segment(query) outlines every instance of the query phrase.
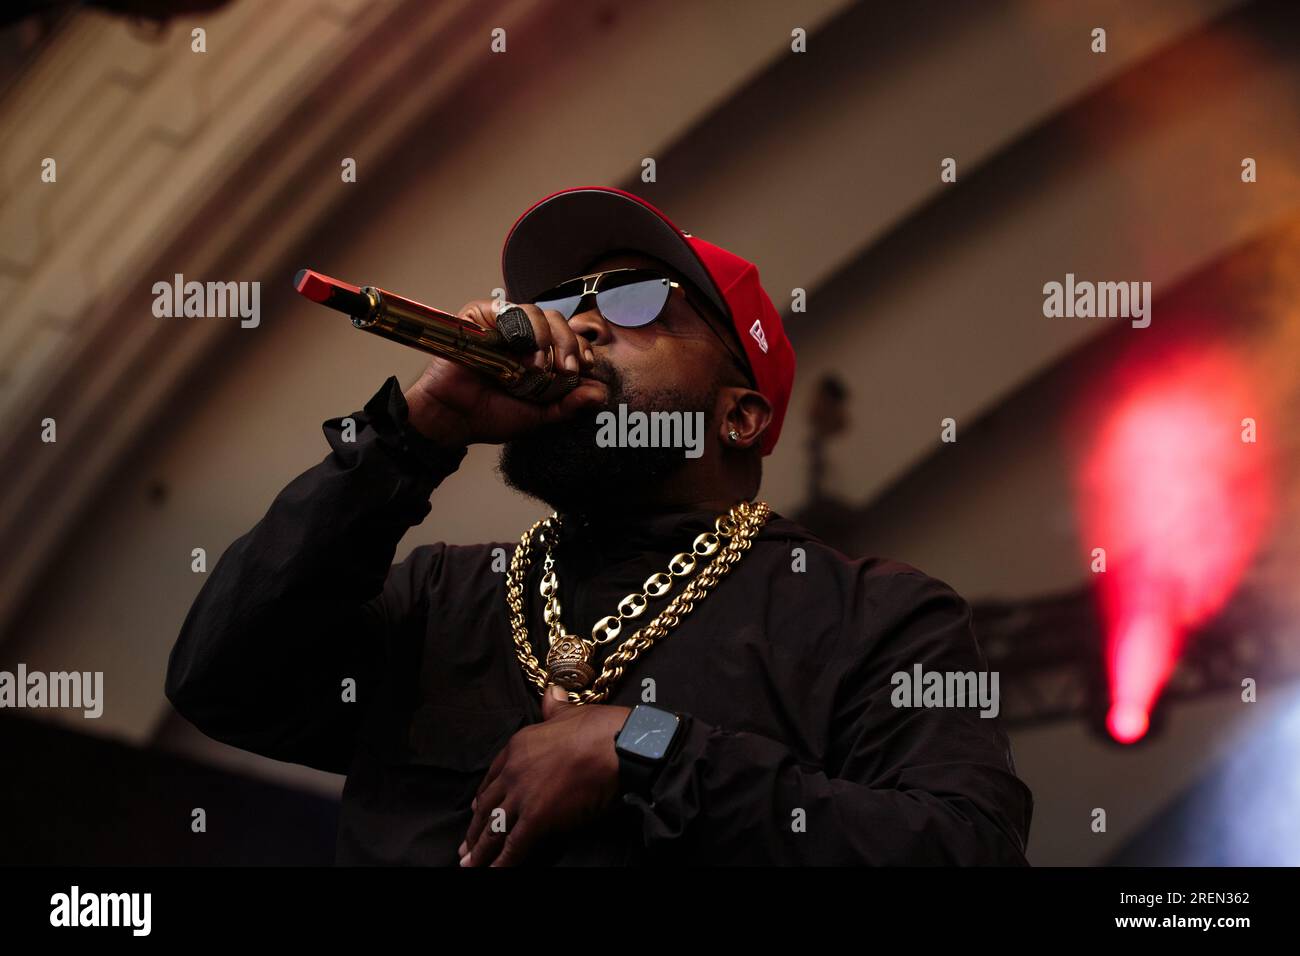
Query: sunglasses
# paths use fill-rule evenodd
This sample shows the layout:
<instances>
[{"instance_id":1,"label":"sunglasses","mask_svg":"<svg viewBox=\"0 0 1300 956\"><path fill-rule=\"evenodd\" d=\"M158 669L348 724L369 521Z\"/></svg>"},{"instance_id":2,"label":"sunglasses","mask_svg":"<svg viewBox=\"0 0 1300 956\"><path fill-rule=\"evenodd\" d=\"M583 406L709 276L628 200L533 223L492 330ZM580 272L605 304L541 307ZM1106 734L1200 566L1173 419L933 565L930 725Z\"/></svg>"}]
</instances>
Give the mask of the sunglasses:
<instances>
[{"instance_id":1,"label":"sunglasses","mask_svg":"<svg viewBox=\"0 0 1300 956\"><path fill-rule=\"evenodd\" d=\"M647 326L662 316L674 290L679 289L707 326L712 330L745 377L753 385L753 377L745 360L740 357L705 317L705 311L689 288L654 270L641 268L622 268L576 277L541 293L533 302L538 308L558 311L567 321L578 312L583 302L590 296L594 296L598 311L610 324L624 328L637 328Z\"/></svg>"}]
</instances>

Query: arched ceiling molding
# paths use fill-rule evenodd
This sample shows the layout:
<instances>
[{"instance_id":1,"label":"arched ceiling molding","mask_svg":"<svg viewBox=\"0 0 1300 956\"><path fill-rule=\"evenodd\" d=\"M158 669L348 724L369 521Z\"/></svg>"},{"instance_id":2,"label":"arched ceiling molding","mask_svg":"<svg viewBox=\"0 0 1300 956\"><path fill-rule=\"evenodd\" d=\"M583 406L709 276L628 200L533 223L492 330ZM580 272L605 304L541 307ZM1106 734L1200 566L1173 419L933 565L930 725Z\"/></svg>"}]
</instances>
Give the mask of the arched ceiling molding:
<instances>
[{"instance_id":1,"label":"arched ceiling molding","mask_svg":"<svg viewBox=\"0 0 1300 956\"><path fill-rule=\"evenodd\" d=\"M969 425L1059 358L1112 328L1116 320L1045 318L1042 285L1073 272L1079 279L1151 281L1153 298L1239 244L1293 215L1300 201L1300 180L1293 157L1300 154L1300 59L1285 35L1294 36L1294 14L1280 4L1260 4L1224 17L1144 61L1014 143L918 212L822 287L809 310L817 315L818 333L799 342L801 388L810 389L822 372L834 371L849 381L851 430L830 448L831 492L851 507L863 507L938 447L944 417ZM1269 173L1255 184L1241 182L1241 160L1250 155ZM807 425L795 417L781 441L802 442ZM1156 314L1153 322L1176 321L1176 316Z\"/></svg>"}]
</instances>

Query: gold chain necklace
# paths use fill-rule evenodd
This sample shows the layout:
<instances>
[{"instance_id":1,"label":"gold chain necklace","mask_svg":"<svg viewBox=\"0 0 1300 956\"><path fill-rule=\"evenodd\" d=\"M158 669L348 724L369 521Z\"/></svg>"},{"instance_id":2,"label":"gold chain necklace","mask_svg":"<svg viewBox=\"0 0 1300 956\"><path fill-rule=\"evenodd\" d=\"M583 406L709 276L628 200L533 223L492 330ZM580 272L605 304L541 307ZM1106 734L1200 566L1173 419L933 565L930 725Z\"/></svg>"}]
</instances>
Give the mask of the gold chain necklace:
<instances>
[{"instance_id":1,"label":"gold chain necklace","mask_svg":"<svg viewBox=\"0 0 1300 956\"><path fill-rule=\"evenodd\" d=\"M679 623L749 549L753 539L772 511L766 502L741 502L715 520L715 532L704 532L695 538L690 552L679 552L670 560L668 573L658 572L647 579L641 591L630 593L618 604L616 613L603 618L593 627L590 641L565 631L560 620L559 586L552 549L557 541L561 518L556 513L538 521L522 535L509 568L506 594L516 652L527 678L543 693L549 683L557 683L569 690L571 702L583 704L603 702L626 669L647 649ZM595 645L611 641L621 632L623 621L634 619L645 611L649 599L665 595L676 579L692 573L699 557L717 555L656 618L626 638L621 645L606 658L601 675L588 687L596 673L589 662ZM549 628L550 647L544 670L533 652L524 611L524 585L538 539L546 550L539 590L546 601L544 618ZM728 539L724 547L718 539Z\"/></svg>"}]
</instances>

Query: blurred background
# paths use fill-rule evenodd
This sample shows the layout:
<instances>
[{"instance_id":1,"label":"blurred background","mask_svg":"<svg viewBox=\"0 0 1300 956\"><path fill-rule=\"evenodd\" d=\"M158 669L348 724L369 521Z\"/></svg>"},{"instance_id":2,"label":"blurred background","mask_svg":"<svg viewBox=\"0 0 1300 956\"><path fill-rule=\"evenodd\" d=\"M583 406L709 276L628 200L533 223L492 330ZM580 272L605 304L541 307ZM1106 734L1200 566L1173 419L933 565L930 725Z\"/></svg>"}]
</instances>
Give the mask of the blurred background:
<instances>
[{"instance_id":1,"label":"blurred background","mask_svg":"<svg viewBox=\"0 0 1300 956\"><path fill-rule=\"evenodd\" d=\"M641 194L687 230L754 260L798 351L798 376L781 443L766 463L761 497L850 556L893 556L948 582L969 599L990 665L1001 673L1002 717L1036 802L1028 856L1035 865L1300 864L1300 527L1300 4L1241 0L1112 0L985 2L486 0L185 0L78 5L17 0L0 12L0 338L0 669L104 671L105 711L0 710L0 863L329 863L342 778L240 752L208 740L172 711L162 692L167 655L204 576L191 571L191 550L204 547L210 567L292 477L326 456L321 421L359 409L391 373L409 385L423 356L362 333L293 293L290 279L304 265L453 310L500 287L500 247L513 220L541 196L570 185L613 185ZM504 489L493 473L498 448L476 446L400 546L516 539L541 507ZM186 280L262 282L261 322L154 317L152 284ZM1078 280L1151 282L1153 320L1045 317L1043 285ZM208 840L156 821L208 808ZM57 422L57 442L41 441L43 419ZM41 181L44 159L56 159L57 181Z\"/></svg>"}]
</instances>

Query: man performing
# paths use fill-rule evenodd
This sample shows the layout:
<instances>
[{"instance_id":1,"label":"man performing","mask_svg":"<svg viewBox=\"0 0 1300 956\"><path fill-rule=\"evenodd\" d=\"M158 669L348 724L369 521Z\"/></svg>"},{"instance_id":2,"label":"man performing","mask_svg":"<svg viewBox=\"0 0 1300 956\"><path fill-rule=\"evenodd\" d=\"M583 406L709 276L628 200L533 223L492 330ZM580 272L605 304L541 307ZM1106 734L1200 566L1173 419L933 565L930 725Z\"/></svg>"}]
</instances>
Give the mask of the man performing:
<instances>
[{"instance_id":1,"label":"man performing","mask_svg":"<svg viewBox=\"0 0 1300 956\"><path fill-rule=\"evenodd\" d=\"M947 586L900 562L848 558L758 500L762 461L778 439L795 372L794 352L752 263L679 229L652 205L620 189L567 189L535 203L511 228L502 259L508 308L472 301L458 315L523 337L535 361L580 373L579 385L549 404L516 399L473 370L437 357L405 394L391 377L359 413L323 425L332 453L287 485L255 528L230 546L201 589L171 655L165 693L179 712L216 740L271 757L345 774L337 850L338 863L481 865L766 864L1024 864L1033 797L1015 773L1006 734L978 702L897 693L901 674L976 675L986 670L964 600ZM421 546L393 566L398 540L431 512L430 496L477 441L502 445L498 469L506 484L554 510L512 543ZM704 417L702 455L668 444L612 440L608 419L621 408L654 420Z\"/></svg>"}]
</instances>

